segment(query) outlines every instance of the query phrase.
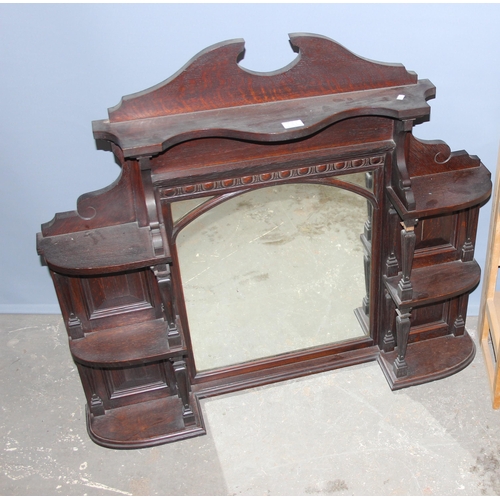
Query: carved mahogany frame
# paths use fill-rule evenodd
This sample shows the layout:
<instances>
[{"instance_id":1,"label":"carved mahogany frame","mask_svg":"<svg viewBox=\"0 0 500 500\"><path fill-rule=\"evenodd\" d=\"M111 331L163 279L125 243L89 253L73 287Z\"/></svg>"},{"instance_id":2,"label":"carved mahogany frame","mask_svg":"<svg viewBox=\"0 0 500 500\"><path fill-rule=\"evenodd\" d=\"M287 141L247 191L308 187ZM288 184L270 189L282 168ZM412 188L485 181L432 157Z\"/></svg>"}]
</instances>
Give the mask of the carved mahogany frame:
<instances>
[{"instance_id":1,"label":"carved mahogany frame","mask_svg":"<svg viewBox=\"0 0 500 500\"><path fill-rule=\"evenodd\" d=\"M385 155L377 155L338 161L307 167L267 172L261 174L227 179L216 179L207 183L191 184L160 190L163 217L174 264L172 268L173 280L177 285L175 294L179 299L179 312L187 347L190 354L188 362L193 385L251 373L253 385L261 372L280 364L295 363L299 360L314 360L348 351L370 347L378 344L377 314L364 314L369 318L359 318L363 330L367 336L347 341L331 343L275 356L197 372L195 365L193 349L190 338L188 317L183 296L182 281L177 255L176 238L180 231L199 216L225 201L256 189L282 184L300 183L319 184L348 190L364 197L371 208L367 215L367 221L371 227L378 227L381 222L380 207L383 196L383 181L385 161ZM170 202L198 197L204 197L215 192L214 197L201 204L174 223L170 206ZM377 290L377 283L381 280L378 271L380 265L374 265L374 272L368 274L368 289L370 296L367 300L374 312L378 310L378 296L371 291ZM372 174L372 190L341 180L342 175L361 172ZM365 242L371 246L371 235L365 234ZM375 231L375 247L379 246L377 238L382 232ZM373 254L370 248L370 263ZM373 252L377 258L379 253Z\"/></svg>"},{"instance_id":2,"label":"carved mahogany frame","mask_svg":"<svg viewBox=\"0 0 500 500\"><path fill-rule=\"evenodd\" d=\"M377 359L392 390L447 377L469 365L476 349L465 328L468 295L479 283L480 269L473 257L479 209L491 193L490 174L478 158L461 151L453 153L442 141L420 141L413 136L413 126L429 119L428 99L434 98L435 86L398 64L379 63L360 58L328 38L302 33L290 35L290 43L298 58L280 71L262 74L245 70L237 64L244 54L244 40L227 41L205 49L168 80L124 99L108 112L108 119L93 122L94 138L109 144L122 168L120 178L108 188L79 197L76 211L57 214L37 236L37 249L50 269L68 333L70 350L80 375L87 402L87 423L90 436L99 444L115 448L134 448L157 445L205 433L198 399L205 397ZM178 233L204 211L240 194L266 186L294 182L323 184L348 189L367 198L368 215L361 241L364 247L367 294L357 313L368 336L197 373L195 367L175 241ZM174 223L170 202L209 195L211 199ZM366 171L369 191L343 182L342 174Z\"/></svg>"}]
</instances>

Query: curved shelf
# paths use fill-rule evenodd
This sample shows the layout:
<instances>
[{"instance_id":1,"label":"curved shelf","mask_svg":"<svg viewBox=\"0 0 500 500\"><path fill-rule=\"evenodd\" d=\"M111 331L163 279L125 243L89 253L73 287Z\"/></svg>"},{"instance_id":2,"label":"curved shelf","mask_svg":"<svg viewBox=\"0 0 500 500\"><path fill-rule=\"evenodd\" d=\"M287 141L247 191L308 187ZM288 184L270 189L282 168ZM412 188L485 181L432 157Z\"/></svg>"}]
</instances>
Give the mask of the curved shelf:
<instances>
[{"instance_id":1,"label":"curved shelf","mask_svg":"<svg viewBox=\"0 0 500 500\"><path fill-rule=\"evenodd\" d=\"M190 405L195 416L195 423L186 427L182 418L182 400L177 396L149 401L104 411L105 415L93 416L87 408L87 430L93 441L102 446L120 449L134 449L159 445L206 434L204 423L197 396L190 395ZM134 421L134 425L128 425Z\"/></svg>"},{"instance_id":2,"label":"curved shelf","mask_svg":"<svg viewBox=\"0 0 500 500\"><path fill-rule=\"evenodd\" d=\"M476 261L465 262L459 261L455 261L442 264L413 269L411 275L411 281L413 288L413 297L409 300L400 300L398 285L401 279L401 272L396 276L388 278L384 277L385 285L397 307L418 307L436 302L440 302L467 292L473 289L479 283L481 271L479 266Z\"/></svg>"},{"instance_id":3,"label":"curved shelf","mask_svg":"<svg viewBox=\"0 0 500 500\"><path fill-rule=\"evenodd\" d=\"M383 116L400 120L417 118L422 119L429 117L430 108L426 101L434 95L434 87L429 80L419 80L417 84L386 88L317 96L195 112L117 122L102 120L93 122L94 139L101 139L113 142L119 146L126 157L134 157L158 154L175 144L187 140L215 136L266 142L291 140L305 137L345 118L360 116Z\"/></svg>"},{"instance_id":4,"label":"curved shelf","mask_svg":"<svg viewBox=\"0 0 500 500\"><path fill-rule=\"evenodd\" d=\"M386 187L391 201L402 218L421 218L450 213L483 203L487 200L491 192L490 172L482 164L477 167L454 171L448 171L411 178L411 187L414 194L416 206L415 210L408 210L403 204L391 186Z\"/></svg>"},{"instance_id":5,"label":"curved shelf","mask_svg":"<svg viewBox=\"0 0 500 500\"><path fill-rule=\"evenodd\" d=\"M169 347L167 336L166 324L162 318L155 321L133 324L88 334L85 338L70 341L70 349L75 361L86 365L108 367L107 368L152 362L185 352L185 347Z\"/></svg>"},{"instance_id":6,"label":"curved shelf","mask_svg":"<svg viewBox=\"0 0 500 500\"><path fill-rule=\"evenodd\" d=\"M409 367L408 376L400 378L395 377L393 366L397 355L397 349L387 353L381 352L378 361L381 368L391 389L395 390L420 384L444 378L459 372L470 364L475 357L476 349L474 342L466 331L463 335L459 336L448 335L415 343L409 345L405 358Z\"/></svg>"},{"instance_id":7,"label":"curved shelf","mask_svg":"<svg viewBox=\"0 0 500 500\"><path fill-rule=\"evenodd\" d=\"M119 225L97 228L86 231L82 231L43 237L41 233L37 233L37 249L51 269L62 274L75 275L92 275L119 272L146 267L161 263L171 263L170 255L166 254L158 256L154 254L150 227L139 227L137 222L133 222Z\"/></svg>"}]
</instances>

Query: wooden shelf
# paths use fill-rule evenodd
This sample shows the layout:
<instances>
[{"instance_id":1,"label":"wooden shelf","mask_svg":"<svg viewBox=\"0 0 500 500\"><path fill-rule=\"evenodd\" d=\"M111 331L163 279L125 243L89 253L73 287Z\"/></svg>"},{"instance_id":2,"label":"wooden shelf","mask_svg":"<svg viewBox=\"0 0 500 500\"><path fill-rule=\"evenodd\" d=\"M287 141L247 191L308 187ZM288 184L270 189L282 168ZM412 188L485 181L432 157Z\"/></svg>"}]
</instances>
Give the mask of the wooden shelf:
<instances>
[{"instance_id":1,"label":"wooden shelf","mask_svg":"<svg viewBox=\"0 0 500 500\"><path fill-rule=\"evenodd\" d=\"M195 423L186 427L182 418L182 403L180 398L175 396L129 405L114 409L106 410L106 414L99 416L94 416L87 410L87 426L88 432L93 441L103 446L120 449L133 449L154 446L206 434L204 424L197 397L191 394L189 401L195 417ZM129 422L134 422L133 426L128 425Z\"/></svg>"},{"instance_id":2,"label":"wooden shelf","mask_svg":"<svg viewBox=\"0 0 500 500\"><path fill-rule=\"evenodd\" d=\"M409 367L408 376L397 378L394 373L394 362L398 354L397 349L387 353L381 352L378 360L384 374L391 388L395 390L420 384L449 376L460 371L470 364L474 358L476 350L475 345L467 332L460 336L449 335L414 343L409 345L405 358Z\"/></svg>"},{"instance_id":3,"label":"wooden shelf","mask_svg":"<svg viewBox=\"0 0 500 500\"><path fill-rule=\"evenodd\" d=\"M209 110L117 122L106 120L93 121L94 138L111 141L119 145L126 157L158 154L174 144L187 140L220 135L232 138L266 142L292 140L310 135L333 123L348 117L361 116L382 116L402 120L406 118L426 118L429 114L429 107L425 99L434 96L434 86L427 80L420 80L417 84L353 92L347 92L310 97ZM283 124L301 120L303 125L287 129ZM404 100L397 97L404 95ZM139 136L137 130L142 131Z\"/></svg>"},{"instance_id":4,"label":"wooden shelf","mask_svg":"<svg viewBox=\"0 0 500 500\"><path fill-rule=\"evenodd\" d=\"M119 272L146 267L157 264L171 262L171 257L167 254L156 256L153 250L150 227L141 227L136 222L93 229L89 231L82 231L44 237L38 232L38 251L43 257L50 268L59 273L71 275L90 275Z\"/></svg>"},{"instance_id":5,"label":"wooden shelf","mask_svg":"<svg viewBox=\"0 0 500 500\"><path fill-rule=\"evenodd\" d=\"M450 213L483 203L490 196L490 172L481 164L479 167L455 171L450 171L416 177L411 178L411 184L415 199L416 206L415 210L407 210L391 186L387 188L390 199L402 218L420 218L433 216L439 214Z\"/></svg>"},{"instance_id":6,"label":"wooden shelf","mask_svg":"<svg viewBox=\"0 0 500 500\"><path fill-rule=\"evenodd\" d=\"M185 352L184 346L170 348L167 337L166 324L162 318L154 321L133 324L88 334L85 338L70 341L70 350L75 360L86 365L112 367L145 363L159 360L169 356L178 355Z\"/></svg>"},{"instance_id":7,"label":"wooden shelf","mask_svg":"<svg viewBox=\"0 0 500 500\"><path fill-rule=\"evenodd\" d=\"M453 297L458 296L471 290L479 283L481 271L479 265L474 261L467 262L457 261L420 268L413 269L411 275L411 281L413 288L413 297L409 300L400 300L398 285L401 279L401 272L396 276L384 279L386 287L397 307L403 306L410 307L417 307L446 300Z\"/></svg>"}]
</instances>

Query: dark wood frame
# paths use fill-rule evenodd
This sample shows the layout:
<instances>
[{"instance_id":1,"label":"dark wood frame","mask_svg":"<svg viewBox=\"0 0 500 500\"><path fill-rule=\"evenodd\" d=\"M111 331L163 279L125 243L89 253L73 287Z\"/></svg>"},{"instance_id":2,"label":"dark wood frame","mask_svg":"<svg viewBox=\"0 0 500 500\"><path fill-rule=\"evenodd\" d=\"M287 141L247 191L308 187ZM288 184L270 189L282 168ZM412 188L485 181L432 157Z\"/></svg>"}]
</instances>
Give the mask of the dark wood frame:
<instances>
[{"instance_id":1,"label":"dark wood frame","mask_svg":"<svg viewBox=\"0 0 500 500\"><path fill-rule=\"evenodd\" d=\"M245 53L242 39L221 43L202 51L174 76L151 89L126 97L109 112L109 119L93 122L94 138L112 150L122 167L121 177L109 188L79 197L77 211L59 214L38 233L37 249L50 269L68 331L71 353L78 367L87 400L89 434L98 444L116 448L132 448L156 445L205 433L198 398L219 394L377 359L392 390L430 381L458 372L472 360L476 349L465 328L468 295L479 283L480 270L473 257L479 207L488 199L491 189L490 174L478 159L463 151L454 153L442 141L421 141L412 136L413 125L429 119L428 99L434 97L434 86L398 64L383 64L359 58L331 40L316 35L294 34L289 37L297 58L283 70L261 74L242 69L237 63ZM203 212L235 196L260 187L292 182L319 183L349 189L367 198L368 218L361 240L364 244L367 295L357 314L368 336L203 372L196 372L175 241L178 232ZM172 220L171 201L208 196L212 198L177 222ZM344 182L343 173L366 172L370 191Z\"/></svg>"}]
</instances>

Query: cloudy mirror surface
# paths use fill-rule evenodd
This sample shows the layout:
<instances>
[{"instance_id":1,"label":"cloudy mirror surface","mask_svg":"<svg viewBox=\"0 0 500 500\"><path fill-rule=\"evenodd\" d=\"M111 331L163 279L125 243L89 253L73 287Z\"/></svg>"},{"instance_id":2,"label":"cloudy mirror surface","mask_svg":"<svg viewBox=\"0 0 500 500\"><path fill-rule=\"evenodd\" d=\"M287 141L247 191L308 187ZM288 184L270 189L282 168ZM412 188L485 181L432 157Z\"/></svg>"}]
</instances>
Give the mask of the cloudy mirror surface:
<instances>
[{"instance_id":1,"label":"cloudy mirror surface","mask_svg":"<svg viewBox=\"0 0 500 500\"><path fill-rule=\"evenodd\" d=\"M307 348L353 339L365 335L354 313L366 296L362 245L360 239L367 216L367 200L359 195L336 187L311 184L288 184L259 189L236 197L217 206L196 219L179 233L177 244L190 331L197 370L208 370ZM175 220L190 208L199 204L198 199L190 202L172 203ZM359 184L364 183L364 174L356 174L352 180Z\"/></svg>"}]
</instances>

